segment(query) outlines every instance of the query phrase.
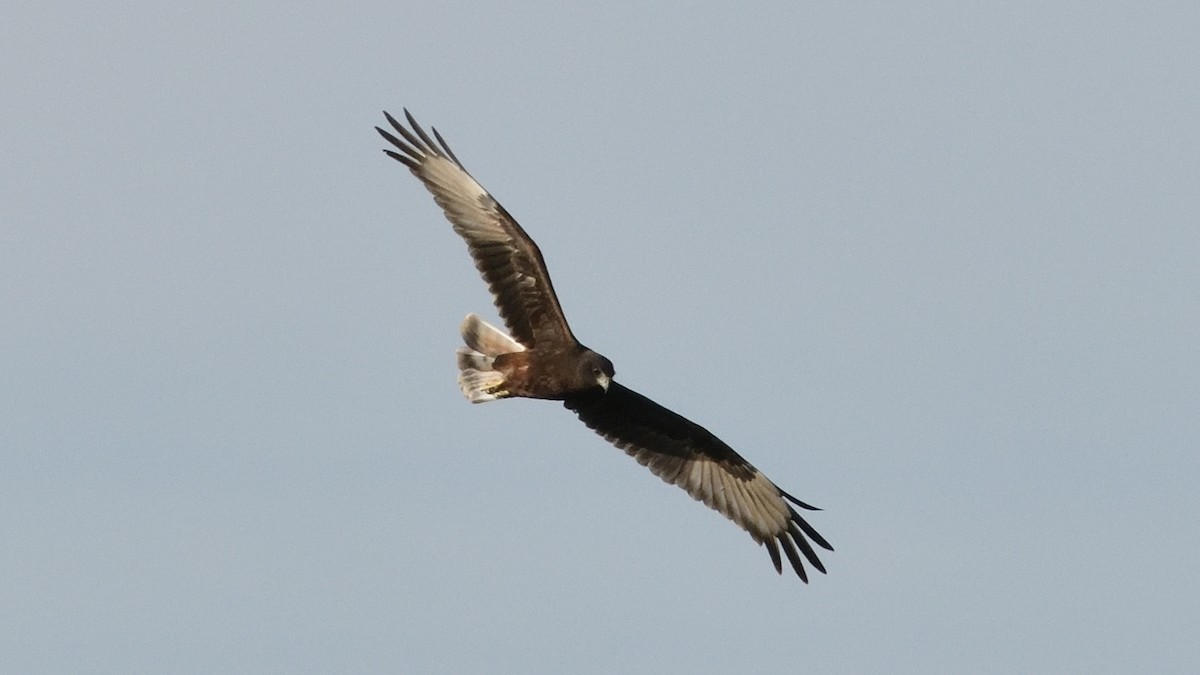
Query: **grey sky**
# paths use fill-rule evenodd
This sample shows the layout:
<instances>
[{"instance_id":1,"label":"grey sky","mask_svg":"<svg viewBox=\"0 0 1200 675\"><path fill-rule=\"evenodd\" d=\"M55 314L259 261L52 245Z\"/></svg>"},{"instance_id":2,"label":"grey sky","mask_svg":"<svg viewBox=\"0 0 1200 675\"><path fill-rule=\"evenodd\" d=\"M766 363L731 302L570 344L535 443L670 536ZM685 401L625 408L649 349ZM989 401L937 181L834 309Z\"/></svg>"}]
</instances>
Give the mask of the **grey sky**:
<instances>
[{"instance_id":1,"label":"grey sky","mask_svg":"<svg viewBox=\"0 0 1200 675\"><path fill-rule=\"evenodd\" d=\"M0 669L6 672L580 672L1193 672L1199 667L1200 353L1200 10L1192 3L855 4L832 7L607 4L606 9L442 3L200 5L19 3L0 26ZM373 126L403 107L440 130L469 169L539 241L576 334L615 361L619 380L711 428L794 495L825 508L810 521L837 548L810 586L776 574L751 538L601 441L557 404L519 400L471 407L453 382L457 324L467 312L495 313L462 245L418 182L385 156Z\"/></svg>"}]
</instances>

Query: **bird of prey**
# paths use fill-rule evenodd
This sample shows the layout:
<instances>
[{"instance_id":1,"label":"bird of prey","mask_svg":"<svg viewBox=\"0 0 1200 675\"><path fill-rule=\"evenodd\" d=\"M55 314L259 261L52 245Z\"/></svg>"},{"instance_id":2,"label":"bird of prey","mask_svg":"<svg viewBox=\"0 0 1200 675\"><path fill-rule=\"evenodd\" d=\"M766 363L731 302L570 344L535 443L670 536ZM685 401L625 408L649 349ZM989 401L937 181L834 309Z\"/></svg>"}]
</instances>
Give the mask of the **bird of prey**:
<instances>
[{"instance_id":1,"label":"bird of prey","mask_svg":"<svg viewBox=\"0 0 1200 675\"><path fill-rule=\"evenodd\" d=\"M392 131L375 128L393 147L383 151L409 169L429 191L467 247L491 293L508 333L470 313L459 328L466 346L457 349L458 381L464 396L474 404L512 397L560 400L590 428L666 482L675 485L746 530L757 543L765 546L777 572L782 573L781 549L798 577L808 583L804 560L824 574L825 569L811 544L833 551L832 547L795 509L818 510L783 491L724 442L699 425L613 380L615 370L610 360L580 343L572 333L554 290L541 251L514 218L467 171L435 128L432 139L405 109L408 128L384 111Z\"/></svg>"}]
</instances>

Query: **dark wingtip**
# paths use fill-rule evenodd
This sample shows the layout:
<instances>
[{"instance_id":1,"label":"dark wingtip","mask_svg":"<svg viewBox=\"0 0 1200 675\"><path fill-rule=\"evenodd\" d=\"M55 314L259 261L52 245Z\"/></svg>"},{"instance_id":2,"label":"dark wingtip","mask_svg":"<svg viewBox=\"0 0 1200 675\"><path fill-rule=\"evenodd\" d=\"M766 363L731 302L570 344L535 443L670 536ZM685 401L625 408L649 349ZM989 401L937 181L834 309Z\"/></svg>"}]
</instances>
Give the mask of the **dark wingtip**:
<instances>
[{"instance_id":1,"label":"dark wingtip","mask_svg":"<svg viewBox=\"0 0 1200 675\"><path fill-rule=\"evenodd\" d=\"M405 109L405 116L412 130L423 143L427 150L434 154L439 154L437 145L419 124L409 111Z\"/></svg>"},{"instance_id":2,"label":"dark wingtip","mask_svg":"<svg viewBox=\"0 0 1200 675\"><path fill-rule=\"evenodd\" d=\"M388 121L393 127L399 126L399 123L388 111L384 110L383 113L385 117Z\"/></svg>"},{"instance_id":3,"label":"dark wingtip","mask_svg":"<svg viewBox=\"0 0 1200 675\"><path fill-rule=\"evenodd\" d=\"M800 551L813 567L822 573L826 573L826 569L809 542L804 537L794 520L789 526L789 532L794 543L799 547Z\"/></svg>"},{"instance_id":4,"label":"dark wingtip","mask_svg":"<svg viewBox=\"0 0 1200 675\"><path fill-rule=\"evenodd\" d=\"M778 539L788 559L797 575L804 583L808 584L808 577L804 568L801 558L794 545L785 536L781 535Z\"/></svg>"},{"instance_id":5,"label":"dark wingtip","mask_svg":"<svg viewBox=\"0 0 1200 675\"><path fill-rule=\"evenodd\" d=\"M778 574L782 575L782 563L779 550L775 540L771 539L767 539L763 541L763 543L767 549L774 566Z\"/></svg>"},{"instance_id":6,"label":"dark wingtip","mask_svg":"<svg viewBox=\"0 0 1200 675\"><path fill-rule=\"evenodd\" d=\"M795 505L801 508L812 511L821 511L821 508L813 506L802 501L781 489L779 489L780 494L786 499Z\"/></svg>"},{"instance_id":7,"label":"dark wingtip","mask_svg":"<svg viewBox=\"0 0 1200 675\"><path fill-rule=\"evenodd\" d=\"M430 127L435 138L442 148L447 154L451 160L455 162L459 167L463 166L447 143L435 127Z\"/></svg>"},{"instance_id":8,"label":"dark wingtip","mask_svg":"<svg viewBox=\"0 0 1200 675\"><path fill-rule=\"evenodd\" d=\"M788 528L792 530L794 535L803 538L800 531L819 546L832 552L834 549L825 538L797 513L793 510L791 514L792 518Z\"/></svg>"},{"instance_id":9,"label":"dark wingtip","mask_svg":"<svg viewBox=\"0 0 1200 675\"><path fill-rule=\"evenodd\" d=\"M402 163L411 170L418 171L420 165L424 158L422 150L423 146L421 142L411 134L392 116L386 111L382 111L386 118L393 128L403 139L399 138L383 128L376 125L375 129L380 136L404 154L399 154L389 149L384 149L385 154Z\"/></svg>"}]
</instances>

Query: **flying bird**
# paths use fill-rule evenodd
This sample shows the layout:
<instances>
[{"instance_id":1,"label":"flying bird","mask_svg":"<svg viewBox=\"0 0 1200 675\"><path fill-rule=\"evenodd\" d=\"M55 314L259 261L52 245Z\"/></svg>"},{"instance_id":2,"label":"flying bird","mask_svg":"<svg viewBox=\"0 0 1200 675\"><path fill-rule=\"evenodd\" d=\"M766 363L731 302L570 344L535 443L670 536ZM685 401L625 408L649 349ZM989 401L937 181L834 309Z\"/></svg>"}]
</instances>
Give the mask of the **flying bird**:
<instances>
[{"instance_id":1,"label":"flying bird","mask_svg":"<svg viewBox=\"0 0 1200 675\"><path fill-rule=\"evenodd\" d=\"M755 541L766 548L777 572L782 573L781 550L800 579L808 583L804 562L825 573L812 544L831 551L832 547L795 509L818 510L782 490L725 443L703 427L613 380L615 372L612 361L580 343L571 331L538 246L508 212L467 171L435 128L432 139L405 109L408 128L384 111L393 133L377 126L376 130L395 148L383 151L409 169L428 189L466 245L491 293L508 333L469 313L459 329L466 346L457 349L458 382L464 396L474 404L512 397L559 400L591 429L667 482L675 485L746 530Z\"/></svg>"}]
</instances>

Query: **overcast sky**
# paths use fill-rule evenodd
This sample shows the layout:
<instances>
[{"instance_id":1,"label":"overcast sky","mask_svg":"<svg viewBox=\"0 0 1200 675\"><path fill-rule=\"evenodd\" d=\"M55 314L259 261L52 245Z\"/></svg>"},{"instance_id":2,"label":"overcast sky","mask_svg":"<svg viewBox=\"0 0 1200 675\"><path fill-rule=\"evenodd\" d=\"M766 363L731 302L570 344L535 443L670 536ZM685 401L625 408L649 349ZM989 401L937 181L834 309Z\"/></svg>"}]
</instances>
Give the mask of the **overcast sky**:
<instances>
[{"instance_id":1,"label":"overcast sky","mask_svg":"<svg viewBox=\"0 0 1200 675\"><path fill-rule=\"evenodd\" d=\"M1195 3L910 3L733 5L610 3L591 9L488 3L24 3L6 9L0 32L0 664L4 672L216 673L1195 672L1200 666L1200 458L1200 10ZM466 251L424 189L390 158L372 127L403 107L442 132L463 162L540 243L574 332L616 363L617 379L710 428L793 495L824 508L809 520L837 549L808 586L775 570L749 536L605 443L554 402L466 403L454 382L458 323L468 311L496 316Z\"/></svg>"}]
</instances>

